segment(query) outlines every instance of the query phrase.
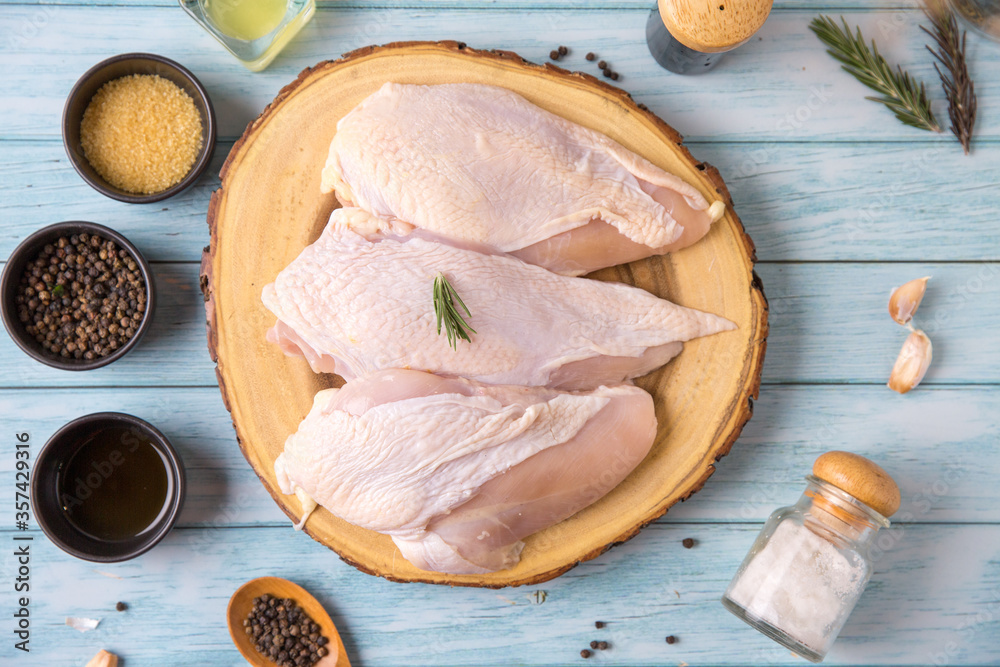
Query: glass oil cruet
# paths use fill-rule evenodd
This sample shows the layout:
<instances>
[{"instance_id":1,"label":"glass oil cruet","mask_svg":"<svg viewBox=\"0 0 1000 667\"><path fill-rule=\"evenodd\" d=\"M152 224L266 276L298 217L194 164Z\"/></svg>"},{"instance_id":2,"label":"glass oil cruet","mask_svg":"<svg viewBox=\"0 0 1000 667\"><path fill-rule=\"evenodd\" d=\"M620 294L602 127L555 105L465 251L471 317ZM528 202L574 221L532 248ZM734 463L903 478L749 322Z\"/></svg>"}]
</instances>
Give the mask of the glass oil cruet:
<instances>
[{"instance_id":1,"label":"glass oil cruet","mask_svg":"<svg viewBox=\"0 0 1000 667\"><path fill-rule=\"evenodd\" d=\"M267 67L278 54L315 14L315 0L178 0L182 8L226 49L251 71L260 71Z\"/></svg>"},{"instance_id":2,"label":"glass oil cruet","mask_svg":"<svg viewBox=\"0 0 1000 667\"><path fill-rule=\"evenodd\" d=\"M899 487L882 468L867 458L843 451L833 451L821 455L815 462L804 493L795 505L776 510L767 521L722 598L725 607L754 628L811 662L821 662L841 630L863 591L872 573L871 545L878 530L889 526L888 518L899 509L900 500Z\"/></svg>"}]
</instances>

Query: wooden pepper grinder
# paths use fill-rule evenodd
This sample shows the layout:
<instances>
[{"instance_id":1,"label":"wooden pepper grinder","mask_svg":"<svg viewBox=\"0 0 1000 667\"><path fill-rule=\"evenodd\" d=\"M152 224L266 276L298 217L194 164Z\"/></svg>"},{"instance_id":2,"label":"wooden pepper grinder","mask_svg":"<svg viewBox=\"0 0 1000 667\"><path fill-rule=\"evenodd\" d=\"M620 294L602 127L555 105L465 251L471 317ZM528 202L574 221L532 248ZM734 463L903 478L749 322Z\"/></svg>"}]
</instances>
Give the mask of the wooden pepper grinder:
<instances>
[{"instance_id":1,"label":"wooden pepper grinder","mask_svg":"<svg viewBox=\"0 0 1000 667\"><path fill-rule=\"evenodd\" d=\"M662 67L679 74L699 74L709 71L718 63L724 53L733 50L748 41L763 25L771 10L772 0L658 0L658 5L650 14L646 30L647 44L653 57Z\"/></svg>"}]
</instances>

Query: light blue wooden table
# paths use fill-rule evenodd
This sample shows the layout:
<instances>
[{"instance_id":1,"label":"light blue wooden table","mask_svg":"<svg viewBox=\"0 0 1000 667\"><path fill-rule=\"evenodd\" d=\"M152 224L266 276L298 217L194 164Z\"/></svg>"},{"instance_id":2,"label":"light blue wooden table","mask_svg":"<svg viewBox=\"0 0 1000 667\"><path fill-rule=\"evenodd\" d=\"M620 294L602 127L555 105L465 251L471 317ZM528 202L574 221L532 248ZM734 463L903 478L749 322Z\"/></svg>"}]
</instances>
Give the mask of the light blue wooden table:
<instances>
[{"instance_id":1,"label":"light blue wooden table","mask_svg":"<svg viewBox=\"0 0 1000 667\"><path fill-rule=\"evenodd\" d=\"M227 634L223 610L232 591L250 577L279 574L313 590L335 617L354 665L567 665L583 663L578 652L596 638L613 644L585 664L672 665L806 664L726 613L717 600L769 512L796 499L816 455L842 447L870 456L892 472L903 489L902 521L881 538L873 581L827 660L828 664L1000 664L1000 70L1000 46L971 35L969 47L981 113L971 158L947 135L932 135L901 126L828 58L806 25L818 12L843 13L941 97L913 0L780 1L758 37L704 78L681 78L658 68L646 51L643 31L652 0L472 0L323 2L310 26L266 72L244 70L170 0L56 0L51 5L0 0L0 256L5 258L21 239L46 224L71 218L100 222L122 231L152 260L162 301L152 330L136 352L108 368L78 375L36 365L0 336L0 665L82 665L101 647L119 653L128 666L243 665ZM359 573L305 535L293 533L241 455L217 388L205 344L197 261L208 240L205 213L221 162L244 127L302 68L370 43L450 37L480 48L505 48L539 62L559 43L574 49L564 66L590 70L582 54L596 50L623 75L620 85L685 135L693 155L719 167L761 259L758 269L771 305L771 332L761 391L752 422L704 489L629 542L543 586L492 591L395 584ZM103 409L129 412L155 423L172 439L187 463L189 492L179 525L158 548L132 562L100 566L73 559L32 529L30 654L14 650L14 435L29 432L34 453L66 420ZM132 206L105 199L81 182L66 160L59 134L62 103L76 78L105 56L144 50L174 58L195 72L213 97L220 128L215 162L195 188L163 204ZM889 289L923 274L934 276L918 320L934 341L935 361L922 387L902 398L883 386L905 333L885 316ZM99 629L83 634L63 625L66 616L101 618ZM697 539L696 549L680 547L686 536Z\"/></svg>"}]
</instances>

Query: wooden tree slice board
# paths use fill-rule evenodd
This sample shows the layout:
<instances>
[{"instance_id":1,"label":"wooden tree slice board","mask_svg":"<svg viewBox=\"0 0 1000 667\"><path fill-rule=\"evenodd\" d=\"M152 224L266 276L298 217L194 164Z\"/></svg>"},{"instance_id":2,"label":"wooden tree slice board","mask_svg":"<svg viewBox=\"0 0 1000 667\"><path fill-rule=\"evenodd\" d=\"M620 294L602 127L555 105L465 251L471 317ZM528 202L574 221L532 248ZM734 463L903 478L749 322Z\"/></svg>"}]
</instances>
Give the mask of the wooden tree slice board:
<instances>
[{"instance_id":1,"label":"wooden tree slice board","mask_svg":"<svg viewBox=\"0 0 1000 667\"><path fill-rule=\"evenodd\" d=\"M587 75L529 63L512 53L477 51L455 42L431 43L416 42L364 48L302 72L297 80L286 86L237 142L222 169L220 189L213 194L208 215L212 243L203 256L202 281L208 318L209 344L224 401L231 414L242 451L272 496L289 517L296 521L302 512L297 498L280 494L272 464L307 412L317 391L340 383L335 376L313 374L304 360L286 357L263 337L276 318L260 303L261 289L319 235L336 203L334 196L320 194L320 175L338 120L386 81L426 84L472 82L508 87L543 108L601 132L697 187L710 201L721 199L729 206L726 214L699 243L678 253L603 270L594 278L627 282L680 304L725 316L739 325L737 330L687 343L680 357L636 383L653 394L660 428L649 457L616 489L576 515L528 538L519 564L512 569L484 575L452 575L419 570L402 558L388 537L348 524L321 508L308 521L305 531L359 569L391 580L488 587L516 586L546 581L630 538L674 504L699 490L714 470L714 463L729 451L751 413L758 390L767 332L767 305L754 270L754 248L731 206L731 199L716 169L695 160L680 144L682 138L661 120L638 107L626 93Z\"/></svg>"}]
</instances>

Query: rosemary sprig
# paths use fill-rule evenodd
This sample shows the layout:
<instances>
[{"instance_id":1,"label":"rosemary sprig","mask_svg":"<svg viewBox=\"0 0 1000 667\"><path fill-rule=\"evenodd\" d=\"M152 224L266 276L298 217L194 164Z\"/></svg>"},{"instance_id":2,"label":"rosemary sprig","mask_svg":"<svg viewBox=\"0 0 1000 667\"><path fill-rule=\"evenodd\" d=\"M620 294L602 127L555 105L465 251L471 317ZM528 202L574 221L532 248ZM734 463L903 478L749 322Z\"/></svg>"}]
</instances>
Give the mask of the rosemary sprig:
<instances>
[{"instance_id":1,"label":"rosemary sprig","mask_svg":"<svg viewBox=\"0 0 1000 667\"><path fill-rule=\"evenodd\" d=\"M970 144L976 118L977 104L973 83L969 74L966 58L966 34L963 30L961 35L953 12L943 3L928 3L924 10L934 30L920 26L935 42L937 50L933 49L930 45L926 47L939 62L934 64L949 104L950 129L961 144L967 156L970 151Z\"/></svg>"},{"instance_id":2,"label":"rosemary sprig","mask_svg":"<svg viewBox=\"0 0 1000 667\"><path fill-rule=\"evenodd\" d=\"M465 320L456 305L460 306L467 316L471 317L471 312L442 273L434 278L433 289L433 300L437 326L437 334L441 334L443 323L449 344L456 351L459 338L471 343L470 333L477 333Z\"/></svg>"},{"instance_id":3,"label":"rosemary sprig","mask_svg":"<svg viewBox=\"0 0 1000 667\"><path fill-rule=\"evenodd\" d=\"M809 27L828 48L828 53L842 64L842 68L868 87L878 92L880 96L869 96L865 98L883 104L893 111L897 118L906 125L929 131L942 132L933 114L923 83L918 84L911 76L899 67L894 72L878 50L873 39L869 48L859 28L853 34L842 16L843 30L832 18L821 15L812 21Z\"/></svg>"}]
</instances>

